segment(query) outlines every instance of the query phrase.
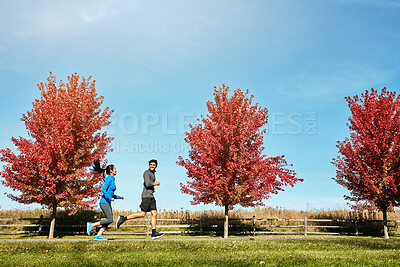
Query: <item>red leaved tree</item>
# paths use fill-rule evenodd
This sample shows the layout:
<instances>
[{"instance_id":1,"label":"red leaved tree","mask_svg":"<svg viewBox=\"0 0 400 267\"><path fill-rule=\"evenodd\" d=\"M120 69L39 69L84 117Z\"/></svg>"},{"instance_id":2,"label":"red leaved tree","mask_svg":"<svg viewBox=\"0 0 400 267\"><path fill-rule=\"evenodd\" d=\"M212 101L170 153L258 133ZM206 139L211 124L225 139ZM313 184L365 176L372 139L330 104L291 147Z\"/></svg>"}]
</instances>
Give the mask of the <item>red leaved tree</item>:
<instances>
[{"instance_id":1,"label":"red leaved tree","mask_svg":"<svg viewBox=\"0 0 400 267\"><path fill-rule=\"evenodd\" d=\"M97 95L94 81L90 77L79 82L79 77L76 73L69 77L67 85L60 81L57 87L55 78L51 72L46 84L37 84L41 92L41 97L33 102L33 109L24 114L21 120L25 123L30 139L20 137L11 139L20 154L16 154L7 148L0 150L1 160L7 163L0 174L4 178L3 185L21 193L19 195L7 194L13 200L25 204L38 203L52 210L52 217L49 238L53 238L54 234L55 217L57 208L61 207L73 214L78 210L92 207L99 195L101 176L94 176L86 169L95 159L104 158L105 154L111 150L110 143L112 138L108 137L106 132L99 132L103 127L108 125L112 111L107 107L102 111L100 106L103 102L103 97Z\"/></svg>"},{"instance_id":2,"label":"red leaved tree","mask_svg":"<svg viewBox=\"0 0 400 267\"><path fill-rule=\"evenodd\" d=\"M341 155L333 159L333 163L337 168L335 181L350 191L350 196L345 196L346 200L354 201L354 207L365 208L377 208L383 212L384 228L384 234L385 238L389 238L387 228L387 211L400 204L400 96L396 96L396 92L388 92L384 87L379 95L376 90L367 91L360 96L348 97L345 98L351 111L348 126L350 130L350 137L341 142L338 142L337 146Z\"/></svg>"},{"instance_id":3,"label":"red leaved tree","mask_svg":"<svg viewBox=\"0 0 400 267\"><path fill-rule=\"evenodd\" d=\"M268 123L268 110L252 103L253 96L248 97L248 89L245 94L239 89L235 90L232 97L228 97L229 88L224 85L218 89L214 86L214 102L208 101L207 105L209 114L201 119L198 124L194 126L190 125L190 132L186 132L185 140L190 146L189 159L184 159L180 156L177 164L187 169L187 175L194 181L188 181L186 186L181 183L181 191L193 196L192 205L203 203L207 204L214 203L225 208L224 238L228 237L228 211L238 204L246 207L263 206L262 200L268 198L270 194L277 194L279 190L283 190L283 186L289 185L293 186L298 181L303 181L295 177L295 172L284 168L288 165L283 156L273 157L268 157L262 154L263 148L263 136L267 130L259 129Z\"/></svg>"}]
</instances>

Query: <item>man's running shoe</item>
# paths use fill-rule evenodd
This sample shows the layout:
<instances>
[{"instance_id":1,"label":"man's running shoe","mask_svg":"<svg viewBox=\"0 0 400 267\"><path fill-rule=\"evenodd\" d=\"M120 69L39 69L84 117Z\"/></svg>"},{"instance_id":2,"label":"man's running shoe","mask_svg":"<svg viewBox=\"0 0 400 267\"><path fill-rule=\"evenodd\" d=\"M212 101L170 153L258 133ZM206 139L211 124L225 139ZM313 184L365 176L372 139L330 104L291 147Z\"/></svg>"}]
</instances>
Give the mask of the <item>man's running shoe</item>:
<instances>
[{"instance_id":1,"label":"man's running shoe","mask_svg":"<svg viewBox=\"0 0 400 267\"><path fill-rule=\"evenodd\" d=\"M116 223L116 228L119 229L121 224L125 222L126 220L127 222L127 217L119 215L117 220Z\"/></svg>"},{"instance_id":2,"label":"man's running shoe","mask_svg":"<svg viewBox=\"0 0 400 267\"><path fill-rule=\"evenodd\" d=\"M91 232L93 228L93 227L91 222L87 222L87 233L90 237L91 233Z\"/></svg>"},{"instance_id":3,"label":"man's running shoe","mask_svg":"<svg viewBox=\"0 0 400 267\"><path fill-rule=\"evenodd\" d=\"M100 240L98 241L108 240L108 239L101 235L95 235L94 238L94 240Z\"/></svg>"},{"instance_id":4,"label":"man's running shoe","mask_svg":"<svg viewBox=\"0 0 400 267\"><path fill-rule=\"evenodd\" d=\"M151 239L156 239L161 238L164 234L165 233L154 232L156 233L152 234Z\"/></svg>"}]
</instances>

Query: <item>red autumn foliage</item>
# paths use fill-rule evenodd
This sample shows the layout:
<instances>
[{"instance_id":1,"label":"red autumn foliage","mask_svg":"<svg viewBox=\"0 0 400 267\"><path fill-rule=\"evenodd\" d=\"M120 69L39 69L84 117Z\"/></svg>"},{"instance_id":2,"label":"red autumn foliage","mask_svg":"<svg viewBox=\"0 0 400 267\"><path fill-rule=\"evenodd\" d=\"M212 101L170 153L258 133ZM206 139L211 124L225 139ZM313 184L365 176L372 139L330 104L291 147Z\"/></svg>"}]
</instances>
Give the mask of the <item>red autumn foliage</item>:
<instances>
[{"instance_id":1,"label":"red autumn foliage","mask_svg":"<svg viewBox=\"0 0 400 267\"><path fill-rule=\"evenodd\" d=\"M350 130L350 138L346 138L344 141L338 142L337 146L341 155L334 159L333 163L337 168L335 181L350 191L350 196L345 196L346 200L354 201L353 208L368 208L375 207L384 212L400 204L400 95L396 96L396 92L388 92L384 87L380 94L374 89L367 91L360 96L348 97L345 98L351 111L348 126Z\"/></svg>"},{"instance_id":2,"label":"red autumn foliage","mask_svg":"<svg viewBox=\"0 0 400 267\"><path fill-rule=\"evenodd\" d=\"M186 133L185 141L190 145L189 159L178 158L177 164L186 168L188 177L192 179L185 185L181 183L181 192L194 196L191 204L207 203L215 203L230 209L237 204L250 207L263 205L262 200L267 198L272 194L276 194L287 185L293 186L296 182L302 180L295 177L295 172L284 168L288 165L283 156L271 157L262 154L263 148L263 136L267 131L259 129L268 123L268 110L252 103L253 95L249 96L248 90L244 93L239 89L235 90L232 97L228 97L229 88L224 85L218 89L214 86L214 102L208 101L207 105L209 114L201 119L198 124L194 126L190 125L190 131Z\"/></svg>"},{"instance_id":3,"label":"red autumn foliage","mask_svg":"<svg viewBox=\"0 0 400 267\"><path fill-rule=\"evenodd\" d=\"M92 207L99 195L102 177L98 175L94 176L87 168L96 159L102 159L107 152L111 150L110 143L112 138L108 137L106 132L100 133L102 127L107 126L112 112L108 107L101 111L100 106L103 102L103 96L97 96L94 80L83 78L79 83L79 77L76 73L69 77L67 85L60 81L57 87L55 78L51 72L46 84L37 84L41 92L41 97L33 102L33 109L22 116L22 120L25 124L30 139L20 137L11 139L20 154L13 153L9 148L0 150L1 160L7 163L0 174L4 179L3 184L22 194L7 194L13 200L24 204L37 203L54 210L58 207L62 207L74 214L79 209Z\"/></svg>"}]
</instances>

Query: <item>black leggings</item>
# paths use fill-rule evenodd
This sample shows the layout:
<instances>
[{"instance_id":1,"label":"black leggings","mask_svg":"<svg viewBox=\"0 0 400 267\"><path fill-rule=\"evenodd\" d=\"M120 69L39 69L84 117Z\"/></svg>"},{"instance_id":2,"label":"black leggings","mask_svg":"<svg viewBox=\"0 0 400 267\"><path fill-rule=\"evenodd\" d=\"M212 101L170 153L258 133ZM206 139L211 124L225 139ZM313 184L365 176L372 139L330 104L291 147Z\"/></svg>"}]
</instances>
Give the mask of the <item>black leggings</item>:
<instances>
[{"instance_id":1,"label":"black leggings","mask_svg":"<svg viewBox=\"0 0 400 267\"><path fill-rule=\"evenodd\" d=\"M104 219L100 221L100 226L101 224L102 228L107 229L108 225L112 223L113 222L113 218L112 209L111 205L107 203L100 203L100 207L103 212L106 216L106 219Z\"/></svg>"}]
</instances>

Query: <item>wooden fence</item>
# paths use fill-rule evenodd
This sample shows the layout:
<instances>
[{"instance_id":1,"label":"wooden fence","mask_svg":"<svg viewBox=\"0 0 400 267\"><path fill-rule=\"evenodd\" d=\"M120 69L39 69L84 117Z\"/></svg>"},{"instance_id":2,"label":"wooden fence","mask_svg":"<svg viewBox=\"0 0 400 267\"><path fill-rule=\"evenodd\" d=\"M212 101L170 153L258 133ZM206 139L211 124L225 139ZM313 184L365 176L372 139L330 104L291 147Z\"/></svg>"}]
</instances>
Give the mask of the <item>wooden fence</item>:
<instances>
[{"instance_id":1,"label":"wooden fence","mask_svg":"<svg viewBox=\"0 0 400 267\"><path fill-rule=\"evenodd\" d=\"M41 232L42 231L43 221L43 216L39 217L41 218L0 218L0 229L4 230L0 232L0 234L28 234L32 233ZM3 231L8 228L19 228L17 229L23 228L24 230ZM29 224L23 223L27 221L30 222ZM16 222L22 222L20 223L14 223Z\"/></svg>"},{"instance_id":2,"label":"wooden fence","mask_svg":"<svg viewBox=\"0 0 400 267\"><path fill-rule=\"evenodd\" d=\"M350 220L328 219L312 219L305 217L301 219L283 219L257 218L229 219L229 233L242 235L275 234L324 235L382 235L383 224L382 220ZM157 229L162 232L169 234L185 234L200 235L219 234L223 232L223 219L213 218L204 218L203 217L190 219L157 219ZM0 218L0 235L23 234L46 234L49 230L49 219L41 218ZM130 220L123 224L118 231L115 228L115 223L109 225L109 231L116 235L150 234L151 230L150 215L146 218ZM86 225L63 225L61 221L56 221L56 234L60 235L73 234L86 234ZM400 220L388 220L389 235L400 235L397 231L400 226Z\"/></svg>"}]
</instances>

